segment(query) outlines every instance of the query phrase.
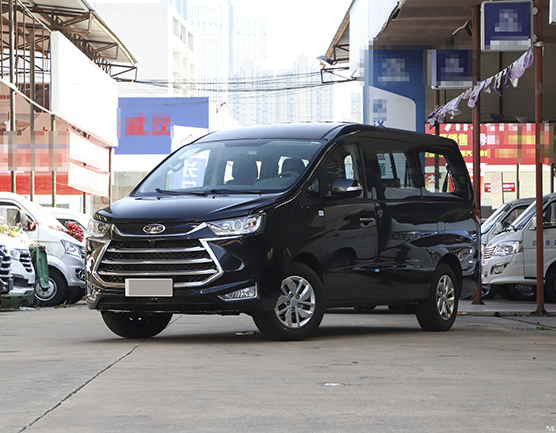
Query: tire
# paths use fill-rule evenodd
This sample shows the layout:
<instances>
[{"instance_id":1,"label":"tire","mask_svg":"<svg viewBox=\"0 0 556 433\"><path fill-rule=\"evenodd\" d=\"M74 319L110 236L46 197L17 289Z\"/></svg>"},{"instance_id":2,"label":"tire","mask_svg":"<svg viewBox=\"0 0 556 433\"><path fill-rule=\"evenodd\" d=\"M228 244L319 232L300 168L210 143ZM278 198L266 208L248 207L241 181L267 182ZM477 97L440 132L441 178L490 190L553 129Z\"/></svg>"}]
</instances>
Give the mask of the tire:
<instances>
[{"instance_id":1,"label":"tire","mask_svg":"<svg viewBox=\"0 0 556 433\"><path fill-rule=\"evenodd\" d=\"M529 285L515 284L511 284L508 288L511 298L515 300L522 301L532 301L536 300L536 286Z\"/></svg>"},{"instance_id":2,"label":"tire","mask_svg":"<svg viewBox=\"0 0 556 433\"><path fill-rule=\"evenodd\" d=\"M101 314L104 321L108 328L117 335L126 338L147 338L155 336L164 330L169 323L172 317L172 313L136 313L120 312L102 311Z\"/></svg>"},{"instance_id":3,"label":"tire","mask_svg":"<svg viewBox=\"0 0 556 433\"><path fill-rule=\"evenodd\" d=\"M35 296L40 306L56 306L64 302L68 288L66 281L62 274L54 268L49 268L49 284L46 289L41 287L40 283L36 283L35 288Z\"/></svg>"},{"instance_id":4,"label":"tire","mask_svg":"<svg viewBox=\"0 0 556 433\"><path fill-rule=\"evenodd\" d=\"M65 300L67 304L74 304L80 301L83 297L85 293L85 288L83 287L69 287L66 294L66 298Z\"/></svg>"},{"instance_id":5,"label":"tire","mask_svg":"<svg viewBox=\"0 0 556 433\"><path fill-rule=\"evenodd\" d=\"M552 269L548 274L546 278L546 281L544 289L545 293L545 297L550 301L552 302L556 302L556 269Z\"/></svg>"},{"instance_id":6,"label":"tire","mask_svg":"<svg viewBox=\"0 0 556 433\"><path fill-rule=\"evenodd\" d=\"M498 292L496 286L488 284L482 284L481 287L482 299L484 299L489 300L494 298Z\"/></svg>"},{"instance_id":7,"label":"tire","mask_svg":"<svg viewBox=\"0 0 556 433\"><path fill-rule=\"evenodd\" d=\"M457 316L458 300L458 295L460 292L457 286L457 282L453 270L446 263L441 263L437 268L433 276L428 298L417 305L416 316L419 323L422 328L427 331L440 332L449 330L452 326Z\"/></svg>"},{"instance_id":8,"label":"tire","mask_svg":"<svg viewBox=\"0 0 556 433\"><path fill-rule=\"evenodd\" d=\"M267 338L280 341L300 341L312 335L321 323L324 313L325 307L322 283L313 270L307 266L300 263L293 263L288 268L280 286L280 295L276 298L274 308L270 311L257 312L253 314L253 319L257 327Z\"/></svg>"}]
</instances>

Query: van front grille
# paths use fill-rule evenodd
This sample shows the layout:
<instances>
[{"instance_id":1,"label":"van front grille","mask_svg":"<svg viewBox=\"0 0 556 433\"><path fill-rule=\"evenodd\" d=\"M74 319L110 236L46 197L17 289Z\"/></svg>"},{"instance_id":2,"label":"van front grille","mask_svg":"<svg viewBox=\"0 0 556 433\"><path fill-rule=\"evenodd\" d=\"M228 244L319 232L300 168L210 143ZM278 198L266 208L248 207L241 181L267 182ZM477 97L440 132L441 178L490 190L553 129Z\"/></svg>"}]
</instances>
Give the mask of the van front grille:
<instances>
[{"instance_id":1,"label":"van front grille","mask_svg":"<svg viewBox=\"0 0 556 433\"><path fill-rule=\"evenodd\" d=\"M495 246L491 246L486 248L485 247L483 254L483 260L485 261L491 258L494 252Z\"/></svg>"},{"instance_id":2,"label":"van front grille","mask_svg":"<svg viewBox=\"0 0 556 433\"><path fill-rule=\"evenodd\" d=\"M126 278L172 278L175 287L193 287L202 285L220 275L221 271L219 266L207 249L199 240L182 239L178 240L112 240L106 247L96 272L98 278L109 286L117 286L124 287Z\"/></svg>"},{"instance_id":3,"label":"van front grille","mask_svg":"<svg viewBox=\"0 0 556 433\"><path fill-rule=\"evenodd\" d=\"M0 293L5 293L9 290L11 277L11 256L7 253L0 252L0 261L1 259L0 268Z\"/></svg>"}]
</instances>

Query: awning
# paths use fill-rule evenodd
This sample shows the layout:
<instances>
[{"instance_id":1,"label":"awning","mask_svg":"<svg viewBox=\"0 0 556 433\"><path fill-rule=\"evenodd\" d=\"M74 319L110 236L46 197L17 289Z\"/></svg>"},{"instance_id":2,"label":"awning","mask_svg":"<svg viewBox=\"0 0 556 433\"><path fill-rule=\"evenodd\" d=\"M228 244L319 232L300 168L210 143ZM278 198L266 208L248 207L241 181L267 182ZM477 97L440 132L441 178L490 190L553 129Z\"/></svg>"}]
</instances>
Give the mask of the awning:
<instances>
[{"instance_id":1,"label":"awning","mask_svg":"<svg viewBox=\"0 0 556 433\"><path fill-rule=\"evenodd\" d=\"M92 60L105 66L109 73L113 76L136 69L137 61L122 42L85 0L21 0L22 4L41 22L51 31L59 30ZM18 23L25 19L24 14L18 13L17 17ZM7 34L2 35L7 46Z\"/></svg>"}]
</instances>

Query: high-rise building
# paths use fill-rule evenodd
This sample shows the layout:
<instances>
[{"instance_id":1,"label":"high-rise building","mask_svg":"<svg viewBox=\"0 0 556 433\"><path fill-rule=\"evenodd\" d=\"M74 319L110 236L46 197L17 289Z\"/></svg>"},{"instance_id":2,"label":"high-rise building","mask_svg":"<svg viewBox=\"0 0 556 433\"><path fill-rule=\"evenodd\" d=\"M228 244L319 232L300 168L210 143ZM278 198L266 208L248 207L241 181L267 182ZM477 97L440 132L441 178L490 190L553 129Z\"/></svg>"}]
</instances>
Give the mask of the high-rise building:
<instances>
[{"instance_id":1,"label":"high-rise building","mask_svg":"<svg viewBox=\"0 0 556 433\"><path fill-rule=\"evenodd\" d=\"M197 62L195 52L195 35L193 30L177 10L167 3L140 3L120 2L116 0L109 2L103 1L95 3L95 8L101 16L117 33L138 60L137 83L119 83L119 96L128 97L180 97L197 96Z\"/></svg>"},{"instance_id":2,"label":"high-rise building","mask_svg":"<svg viewBox=\"0 0 556 433\"><path fill-rule=\"evenodd\" d=\"M307 57L299 57L292 68L276 71L255 66L253 62L246 62L243 68L231 74L229 92L228 97L233 116L245 125L326 121L331 121L335 120L334 105L334 86L322 86L318 65L310 62Z\"/></svg>"}]
</instances>

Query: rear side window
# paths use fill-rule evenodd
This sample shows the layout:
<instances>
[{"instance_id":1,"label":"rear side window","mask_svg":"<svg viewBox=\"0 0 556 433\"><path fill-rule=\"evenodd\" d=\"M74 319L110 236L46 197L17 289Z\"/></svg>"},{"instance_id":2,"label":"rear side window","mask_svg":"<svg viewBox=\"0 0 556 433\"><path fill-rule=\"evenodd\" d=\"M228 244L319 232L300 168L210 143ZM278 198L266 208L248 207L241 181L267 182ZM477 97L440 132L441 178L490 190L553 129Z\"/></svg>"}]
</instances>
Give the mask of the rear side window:
<instances>
[{"instance_id":1,"label":"rear side window","mask_svg":"<svg viewBox=\"0 0 556 433\"><path fill-rule=\"evenodd\" d=\"M422 177L419 172L419 165L412 147L410 143L390 140L369 139L364 145L367 180L367 185L370 195L378 199L400 199L421 196Z\"/></svg>"},{"instance_id":2,"label":"rear side window","mask_svg":"<svg viewBox=\"0 0 556 433\"><path fill-rule=\"evenodd\" d=\"M418 157L422 167L422 173L424 177L424 187L423 192L424 196L453 197L457 197L466 198L470 197L470 187L467 169L461 157L455 152L448 150L440 149L433 147L426 149L426 146L419 146Z\"/></svg>"}]
</instances>

